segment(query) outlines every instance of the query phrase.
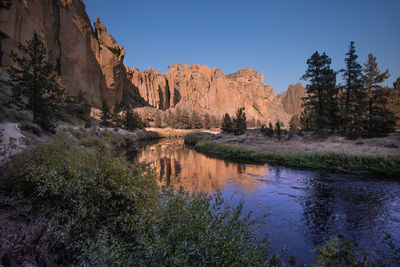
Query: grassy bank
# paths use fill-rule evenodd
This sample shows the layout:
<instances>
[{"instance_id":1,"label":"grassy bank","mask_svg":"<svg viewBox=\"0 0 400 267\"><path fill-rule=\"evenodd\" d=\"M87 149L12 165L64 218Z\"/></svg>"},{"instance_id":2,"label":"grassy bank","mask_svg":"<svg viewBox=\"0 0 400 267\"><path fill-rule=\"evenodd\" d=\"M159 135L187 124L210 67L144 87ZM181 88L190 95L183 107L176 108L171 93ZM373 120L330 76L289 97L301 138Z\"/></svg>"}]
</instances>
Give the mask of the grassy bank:
<instances>
[{"instance_id":1,"label":"grassy bank","mask_svg":"<svg viewBox=\"0 0 400 267\"><path fill-rule=\"evenodd\" d=\"M196 151L207 153L223 158L247 161L257 163L268 163L276 165L280 165L297 168L346 172L367 173L381 175L385 175L393 177L400 175L400 155L380 156L373 156L351 155L332 153L308 153L304 152L292 153L288 153L266 152L238 146L228 145L208 140L204 135L198 134L190 134L185 137L185 144L195 148Z\"/></svg>"}]
</instances>

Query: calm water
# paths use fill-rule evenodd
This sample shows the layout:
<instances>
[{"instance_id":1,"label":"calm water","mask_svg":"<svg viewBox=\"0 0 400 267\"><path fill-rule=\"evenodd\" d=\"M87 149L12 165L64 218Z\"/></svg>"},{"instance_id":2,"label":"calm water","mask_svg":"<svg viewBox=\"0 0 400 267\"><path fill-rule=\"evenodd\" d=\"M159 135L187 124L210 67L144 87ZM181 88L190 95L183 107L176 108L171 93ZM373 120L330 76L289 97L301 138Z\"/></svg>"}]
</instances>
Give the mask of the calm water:
<instances>
[{"instance_id":1,"label":"calm water","mask_svg":"<svg viewBox=\"0 0 400 267\"><path fill-rule=\"evenodd\" d=\"M134 159L142 162L146 162L155 167L159 175L161 183L176 186L182 186L189 191L203 191L212 192L221 191L224 197L236 203L242 198L245 202L245 209L252 212L253 219L260 223L260 235L269 234L273 239L272 244L275 251L285 247L288 249L287 255L294 255L298 263L302 262L309 263L314 259L311 249L333 235L342 234L347 238L358 242L369 251L379 248L380 241L386 232L392 234L396 244L400 246L400 183L388 180L375 180L371 178L321 172L294 170L289 168L264 165L241 164L209 157L186 147L181 139L167 139L154 144L148 145L139 150ZM267 212L268 216L263 218Z\"/></svg>"}]
</instances>

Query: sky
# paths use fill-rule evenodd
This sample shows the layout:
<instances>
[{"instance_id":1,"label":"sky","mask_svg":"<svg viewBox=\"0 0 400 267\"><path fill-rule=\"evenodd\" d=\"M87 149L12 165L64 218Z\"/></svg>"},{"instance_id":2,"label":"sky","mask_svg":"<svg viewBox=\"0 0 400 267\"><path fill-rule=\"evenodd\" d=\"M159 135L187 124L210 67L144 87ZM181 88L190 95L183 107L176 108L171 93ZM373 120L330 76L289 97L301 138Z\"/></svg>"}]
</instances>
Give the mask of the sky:
<instances>
[{"instance_id":1,"label":"sky","mask_svg":"<svg viewBox=\"0 0 400 267\"><path fill-rule=\"evenodd\" d=\"M168 66L173 65L174 61L191 65L195 63L219 68L226 74L233 73L240 69L251 67L264 74L265 83L273 87L276 93L286 90L290 83L305 82L300 80L307 67L306 62L314 51L325 52L332 58L332 67L336 70L344 69L344 60L350 41L355 41L359 62L362 66L367 60L369 52L377 57L378 66L382 71L389 69L390 77L385 84L391 85L400 75L400 0L231 0L178 0L159 1L151 0L119 0L115 1L103 0L83 0L86 6L86 10L92 22L99 17L107 30L126 51L125 65L143 70L151 68L167 73Z\"/></svg>"}]
</instances>

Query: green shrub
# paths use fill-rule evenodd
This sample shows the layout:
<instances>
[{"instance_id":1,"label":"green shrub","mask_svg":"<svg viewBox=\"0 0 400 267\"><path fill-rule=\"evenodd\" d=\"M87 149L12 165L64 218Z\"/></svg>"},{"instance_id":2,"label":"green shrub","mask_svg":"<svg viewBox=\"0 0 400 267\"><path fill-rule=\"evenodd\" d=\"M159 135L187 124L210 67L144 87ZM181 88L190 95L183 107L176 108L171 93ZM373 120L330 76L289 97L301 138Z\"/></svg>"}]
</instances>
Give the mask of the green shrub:
<instances>
[{"instance_id":1,"label":"green shrub","mask_svg":"<svg viewBox=\"0 0 400 267\"><path fill-rule=\"evenodd\" d=\"M58 223L54 249L45 253L58 255L58 263L63 265L80 264L92 266L163 265L237 265L256 266L282 262L279 257L269 256L268 251L268 244L258 242L248 214L243 214L243 205L234 208L225 203L220 195L210 196L203 194L188 194L182 191L161 191L156 181L156 175L152 170L140 164L132 164L123 157L117 156L108 149L96 150L86 150L61 138L16 156L9 164L2 175L3 185L7 186L10 192L22 192L31 205L31 211L52 219Z\"/></svg>"},{"instance_id":2,"label":"green shrub","mask_svg":"<svg viewBox=\"0 0 400 267\"><path fill-rule=\"evenodd\" d=\"M66 142L59 141L44 145L40 145L31 151L18 156L7 169L7 183L15 190L24 192L38 210L55 216L63 227L62 242L64 246L78 256L84 242L97 240L98 230L105 228L114 236L125 240L125 236L135 231L143 209L155 207L159 197L158 185L152 171L139 164L130 164L125 158L113 156L109 151L87 151L81 150Z\"/></svg>"}]
</instances>

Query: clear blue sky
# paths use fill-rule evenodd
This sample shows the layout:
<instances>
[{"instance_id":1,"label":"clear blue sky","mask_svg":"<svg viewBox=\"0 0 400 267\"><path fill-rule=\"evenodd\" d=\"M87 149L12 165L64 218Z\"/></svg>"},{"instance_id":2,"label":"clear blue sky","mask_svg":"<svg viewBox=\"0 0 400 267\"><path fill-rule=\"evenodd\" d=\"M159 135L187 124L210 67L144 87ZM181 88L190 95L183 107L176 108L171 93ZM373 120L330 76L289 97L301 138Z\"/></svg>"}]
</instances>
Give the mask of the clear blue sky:
<instances>
[{"instance_id":1,"label":"clear blue sky","mask_svg":"<svg viewBox=\"0 0 400 267\"><path fill-rule=\"evenodd\" d=\"M391 76L387 83L391 85L396 78L400 76L400 0L237 0L202 0L164 1L144 0L140 1L126 0L111 1L107 0L83 0L92 23L98 16L119 44L123 45L126 51L125 64L143 70L152 67L164 73L174 61L191 64L197 63L220 68L225 74L232 73L242 68L252 67L265 75L265 83L274 88L276 93L286 90L289 84L298 82L306 69L306 61L314 51L326 52L332 59L334 70L344 68L344 58L351 40L355 41L360 63L365 63L368 53L372 52L376 57L381 70L389 69Z\"/></svg>"}]
</instances>

